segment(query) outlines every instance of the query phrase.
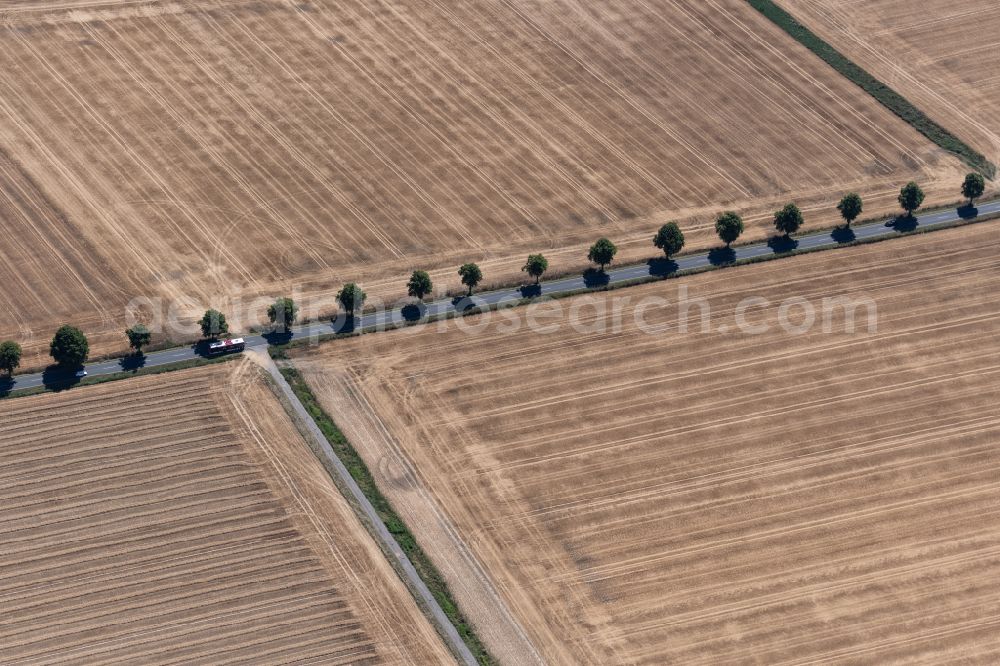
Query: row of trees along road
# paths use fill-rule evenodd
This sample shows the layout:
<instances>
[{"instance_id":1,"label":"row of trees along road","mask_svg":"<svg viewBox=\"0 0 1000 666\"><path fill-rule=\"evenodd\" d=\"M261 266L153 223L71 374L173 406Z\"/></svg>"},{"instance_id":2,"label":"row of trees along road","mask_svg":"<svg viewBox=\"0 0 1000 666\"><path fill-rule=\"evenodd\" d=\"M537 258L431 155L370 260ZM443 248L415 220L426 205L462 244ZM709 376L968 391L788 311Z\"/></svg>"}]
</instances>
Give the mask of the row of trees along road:
<instances>
[{"instance_id":1,"label":"row of trees along road","mask_svg":"<svg viewBox=\"0 0 1000 666\"><path fill-rule=\"evenodd\" d=\"M83 366L89 355L89 340L79 328L68 324L60 327L54 335L50 343L49 353L58 366L67 370L74 370ZM9 341L0 342L0 370L11 376L20 365L22 354L22 348L17 342ZM140 323L126 330L130 346L138 351L150 341L150 332Z\"/></svg>"},{"instance_id":2,"label":"row of trees along road","mask_svg":"<svg viewBox=\"0 0 1000 666\"><path fill-rule=\"evenodd\" d=\"M89 342L80 329L65 324L56 332L50 345L50 354L59 366L70 369L82 367L89 353ZM659 228L653 238L653 245L662 251L668 259L682 250L686 240L677 222L668 222ZM728 249L744 232L744 222L736 212L726 211L716 216L715 231ZM273 327L285 332L296 321L298 308L291 298L280 297L268 309L268 317ZM789 203L774 213L774 228L786 237L798 231L804 222L802 212L795 203ZM351 282L344 285L337 295L337 300L348 316L353 318L357 311L362 309L368 295L355 283ZM204 338L213 339L229 334L225 314L209 308L198 323ZM614 259L618 248L610 239L601 237L589 248L587 258L603 271ZM925 194L918 184L911 181L901 188L897 201L908 217L923 205ZM422 270L414 270L406 284L409 297L422 300L434 291L430 274ZM845 195L836 206L847 228L863 213L863 200L856 192ZM5 341L0 344L0 370L10 375L20 366L22 347L14 341ZM960 190L971 208L985 190L985 180L980 173L968 173ZM141 322L124 331L130 346L138 355L151 341L151 332ZM483 278L482 270L476 263L465 263L457 271L470 296ZM531 254L522 268L537 283L550 266L543 254Z\"/></svg>"},{"instance_id":3,"label":"row of trees along road","mask_svg":"<svg viewBox=\"0 0 1000 666\"><path fill-rule=\"evenodd\" d=\"M676 222L669 222L658 229L653 239L653 245L662 251L667 259L680 252L684 245L684 235ZM740 215L732 211L726 211L716 216L715 231L727 248L741 236L745 228L744 223ZM802 212L795 203L790 203L774 213L774 222L775 229L786 237L800 229L804 221ZM911 181L901 188L898 201L907 216L911 216L923 203L925 194L917 183ZM863 201L859 194L851 192L845 195L836 206L847 228L863 213ZM607 238L600 238L588 251L588 260L599 265L602 272L613 259L617 251L616 245ZM969 173L965 178L961 189L970 206L985 192L985 182L980 173Z\"/></svg>"},{"instance_id":4,"label":"row of trees along road","mask_svg":"<svg viewBox=\"0 0 1000 666\"><path fill-rule=\"evenodd\" d=\"M67 324L60 327L56 332L50 344L50 355L59 366L65 369L76 369L81 367L87 359L89 352L89 343L86 337L80 329ZM22 354L22 347L14 341L5 341L0 344L0 370L11 376L20 365Z\"/></svg>"}]
</instances>

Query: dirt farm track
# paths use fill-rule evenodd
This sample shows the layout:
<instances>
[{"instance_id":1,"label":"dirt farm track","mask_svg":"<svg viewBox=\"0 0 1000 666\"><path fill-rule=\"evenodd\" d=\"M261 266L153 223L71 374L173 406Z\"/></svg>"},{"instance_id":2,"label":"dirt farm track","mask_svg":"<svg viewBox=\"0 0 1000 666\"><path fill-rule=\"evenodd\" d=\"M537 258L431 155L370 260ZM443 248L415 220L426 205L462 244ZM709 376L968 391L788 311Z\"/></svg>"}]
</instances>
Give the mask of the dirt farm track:
<instances>
[{"instance_id":1,"label":"dirt farm track","mask_svg":"<svg viewBox=\"0 0 1000 666\"><path fill-rule=\"evenodd\" d=\"M622 258L648 253L651 230L667 218L680 218L692 247L711 241L711 218L722 206L739 208L751 216L751 235L762 235L768 212L794 197L815 226L831 221L833 202L848 188L864 192L870 214L893 207L894 190L912 177L924 183L931 199L955 200L961 167L843 79L739 0L685 3L668 0L483 0L378 0L93 2L0 2L0 223L7 238L0 275L1 338L14 337L27 346L26 365L38 362L55 327L68 321L82 325L98 352L121 348L125 304L135 296L165 299L190 316L212 304L235 311L230 299L297 293L305 304L327 298L349 278L364 283L371 296L401 297L403 276L416 267L433 269L441 287L455 282L454 267L467 260L483 261L489 282L517 274L525 252L551 248L552 270L583 264L582 246L605 233L622 244Z\"/></svg>"},{"instance_id":2,"label":"dirt farm track","mask_svg":"<svg viewBox=\"0 0 1000 666\"><path fill-rule=\"evenodd\" d=\"M566 320L541 314L542 303L513 311L523 328L511 334L508 318L460 320L331 343L295 358L325 406L378 475L379 482L461 597L472 580L487 579L500 602L488 608L477 595L466 606L482 635L500 654L522 630L548 663L878 663L997 663L1000 658L1000 389L1000 245L997 221L894 241L783 260L555 302L566 313L576 306L584 330L550 326ZM869 297L877 309L877 330L867 329L867 308L858 309L854 334L835 313L827 334L819 324L798 335L777 328L781 300L793 296L818 306L825 296ZM679 284L711 307L707 332L701 332L700 306L691 308L689 333L679 333ZM736 305L746 297L769 299L746 312L751 326L770 325L770 334L734 333ZM669 299L643 309L652 336L637 328L633 314L650 295ZM611 328L612 299L628 297L620 330ZM524 328L529 311L549 330L535 333ZM527 647L509 663L528 663L535 659Z\"/></svg>"},{"instance_id":3,"label":"dirt farm track","mask_svg":"<svg viewBox=\"0 0 1000 666\"><path fill-rule=\"evenodd\" d=\"M261 379L256 364L240 361L209 368L128 380L56 394L2 401L0 416L0 662L6 665L89 663L158 664L396 663L453 663L441 641Z\"/></svg>"}]
</instances>

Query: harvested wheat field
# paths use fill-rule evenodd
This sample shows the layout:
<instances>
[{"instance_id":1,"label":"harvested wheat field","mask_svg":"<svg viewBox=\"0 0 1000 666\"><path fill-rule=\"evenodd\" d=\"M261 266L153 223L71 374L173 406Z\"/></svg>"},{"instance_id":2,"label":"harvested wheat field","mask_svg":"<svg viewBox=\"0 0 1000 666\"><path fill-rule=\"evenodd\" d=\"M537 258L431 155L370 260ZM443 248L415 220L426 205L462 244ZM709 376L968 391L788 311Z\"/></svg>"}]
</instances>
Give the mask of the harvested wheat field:
<instances>
[{"instance_id":1,"label":"harvested wheat field","mask_svg":"<svg viewBox=\"0 0 1000 666\"><path fill-rule=\"evenodd\" d=\"M294 427L252 363L244 362L129 380L57 394L3 401L0 410L0 658L4 664L81 663L205 664L280 663L443 663L451 660L441 641Z\"/></svg>"},{"instance_id":2,"label":"harvested wheat field","mask_svg":"<svg viewBox=\"0 0 1000 666\"><path fill-rule=\"evenodd\" d=\"M1000 162L1000 78L996 73L1000 43L1000 5L993 0L975 0L959 3L937 0L915 3L905 0L871 0L864 2L845 0L777 0L795 17L873 74L905 96L936 121L960 137L994 162Z\"/></svg>"},{"instance_id":3,"label":"harvested wheat field","mask_svg":"<svg viewBox=\"0 0 1000 666\"><path fill-rule=\"evenodd\" d=\"M504 316L454 321L347 340L300 352L296 360L321 400L376 474L380 485L435 559L488 642L524 635L509 663L540 659L553 663L947 663L995 663L1000 657L1000 442L1000 246L995 222L734 269L507 311ZM709 304L708 332L702 332L701 306L690 307L688 333L680 333L679 287ZM817 310L817 326L805 332L784 332L779 326L783 298L799 299L785 314L792 327L804 323L803 299ZM829 332L823 333L821 302L826 297L847 297L857 304L854 333L848 333L846 309L830 305ZM746 325L771 329L766 335L735 332L737 303L758 296L745 312ZM576 313L583 330L575 331L546 307ZM620 328L614 327L615 298L631 299L619 311ZM530 313L546 331L525 330ZM870 307L877 313L874 331L868 328ZM651 331L640 331L636 311Z\"/></svg>"},{"instance_id":4,"label":"harvested wheat field","mask_svg":"<svg viewBox=\"0 0 1000 666\"><path fill-rule=\"evenodd\" d=\"M652 230L669 217L682 218L691 248L712 241L711 218L723 207L739 208L753 218L752 235L761 236L770 212L789 199L799 200L814 226L833 220L833 202L848 188L864 192L870 214L892 209L899 185L912 178L925 184L931 200L952 199L963 168L738 0L706 3L559 0L547 2L398 0L83 2L3 4L0 28L0 147L38 194L15 204L19 218L3 226L33 224L37 231L5 256L29 285L58 280L95 342L97 353L123 347L124 304L133 296L161 297L186 317L214 305L228 312L231 325L248 325L245 305L255 297L288 294L331 311L333 291L348 279L363 282L372 297L402 297L404 278L413 268L431 268L440 287L457 284L454 267L467 260L482 260L489 282L517 276L526 251L551 248L553 271L582 265L584 244L605 233L621 243L623 258L649 255ZM17 321L0 323L0 334L28 341L29 362L37 362L53 329L67 317L57 303L41 297ZM74 271L81 255L96 276ZM94 314L93 294L100 296L103 319Z\"/></svg>"},{"instance_id":5,"label":"harvested wheat field","mask_svg":"<svg viewBox=\"0 0 1000 666\"><path fill-rule=\"evenodd\" d=\"M0 225L4 240L3 250L4 260L0 265L0 310L3 314L0 339L15 337L32 353L47 352L47 346L55 327L70 320L92 335L92 343L98 348L120 345L121 331L116 324L122 314L122 304L141 289L141 283L125 279L109 281L106 271L93 260L97 253L94 246L76 230L36 183L0 149ZM48 328L38 328L40 317L51 324Z\"/></svg>"}]
</instances>

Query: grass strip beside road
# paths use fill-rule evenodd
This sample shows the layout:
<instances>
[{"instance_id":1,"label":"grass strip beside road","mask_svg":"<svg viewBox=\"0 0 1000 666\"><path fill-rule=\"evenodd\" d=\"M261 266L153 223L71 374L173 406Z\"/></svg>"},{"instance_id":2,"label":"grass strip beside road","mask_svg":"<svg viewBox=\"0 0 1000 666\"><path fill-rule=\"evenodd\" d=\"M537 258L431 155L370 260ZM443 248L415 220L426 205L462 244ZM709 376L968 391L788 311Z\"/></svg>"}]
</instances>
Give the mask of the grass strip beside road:
<instances>
[{"instance_id":1,"label":"grass strip beside road","mask_svg":"<svg viewBox=\"0 0 1000 666\"><path fill-rule=\"evenodd\" d=\"M366 464L329 415L322 408L302 375L297 369L285 366L280 371L297 397L326 438L334 452L347 469L400 547L410 560L419 575L478 662L485 665L496 663L461 612L453 598L443 577L430 560L407 527L378 488ZM283 358L282 353L272 355Z\"/></svg>"},{"instance_id":2,"label":"grass strip beside road","mask_svg":"<svg viewBox=\"0 0 1000 666\"><path fill-rule=\"evenodd\" d=\"M838 72L860 87L883 105L937 145L957 155L965 162L988 178L993 179L997 168L980 153L926 115L907 99L848 58L797 20L772 0L748 0L749 4L782 29L793 38L822 59Z\"/></svg>"}]
</instances>

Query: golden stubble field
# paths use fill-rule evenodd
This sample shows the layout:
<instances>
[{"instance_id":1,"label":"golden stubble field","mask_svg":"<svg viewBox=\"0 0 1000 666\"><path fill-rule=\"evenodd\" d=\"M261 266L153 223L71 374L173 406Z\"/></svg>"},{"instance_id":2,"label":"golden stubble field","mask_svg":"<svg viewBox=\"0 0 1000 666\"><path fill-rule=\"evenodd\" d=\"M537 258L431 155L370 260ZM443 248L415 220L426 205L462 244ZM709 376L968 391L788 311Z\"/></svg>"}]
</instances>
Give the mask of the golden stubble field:
<instances>
[{"instance_id":1,"label":"golden stubble field","mask_svg":"<svg viewBox=\"0 0 1000 666\"><path fill-rule=\"evenodd\" d=\"M723 207L739 208L751 218L751 236L762 236L770 212L789 199L799 200L813 226L833 221L833 202L848 188L864 192L870 214L894 209L894 192L911 177L927 186L931 200L954 200L962 168L738 0L684 4L666 0L442 2L438 0L248 1L81 2L11 2L0 4L0 149L0 224L17 240L6 247L0 306L17 314L0 322L0 337L20 338L36 365L55 327L68 320L82 323L98 352L123 348L124 305L136 295L177 303L182 319L214 304L229 312L232 323L247 324L232 299L295 293L305 303L327 301L346 279L361 281L373 297L398 298L410 269L431 268L441 288L457 284L456 266L470 259L484 262L487 283L516 277L527 251L550 250L553 271L575 269L584 263L584 246L603 233L622 243L621 259L649 256L652 230L668 218L682 218L691 248L713 242L712 217Z\"/></svg>"},{"instance_id":2,"label":"golden stubble field","mask_svg":"<svg viewBox=\"0 0 1000 666\"><path fill-rule=\"evenodd\" d=\"M777 0L793 15L844 53L905 96L936 121L965 140L995 163L1000 162L1000 81L996 76L997 56L1000 49L1000 5L992 0L975 0L959 3L937 0L916 3L906 0L876 0L864 2L845 0Z\"/></svg>"},{"instance_id":3,"label":"golden stubble field","mask_svg":"<svg viewBox=\"0 0 1000 666\"><path fill-rule=\"evenodd\" d=\"M536 651L550 663L899 663L994 662L1000 658L1000 413L1000 256L996 222L556 302L588 328L578 333L534 305L538 323L558 329L536 334L523 328L529 308L518 309L521 331L499 333L513 322L501 317L474 333L461 330L457 321L347 340L300 352L295 359L325 406L374 470L380 485L435 559L486 640L526 634L510 663L528 663ZM848 334L842 308L832 308L829 332L784 333L777 324L783 298L806 299L819 313L824 296L876 304L877 330L867 329L867 306L856 310L856 333ZM679 286L710 305L709 332L701 332L701 308L691 306L688 333L679 333ZM747 297L764 297L745 312L748 325L771 327L764 336L734 332L736 305ZM626 297L619 331L612 328L613 299ZM640 332L633 314L642 307L646 322L660 333ZM792 325L802 324L802 305L786 313ZM476 576L495 599L469 587ZM668 304L641 305L648 297L666 297ZM476 330L483 319L463 323Z\"/></svg>"},{"instance_id":4,"label":"golden stubble field","mask_svg":"<svg viewBox=\"0 0 1000 666\"><path fill-rule=\"evenodd\" d=\"M241 361L226 365L135 379L36 397L5 400L0 406L0 655L3 664L82 663L206 664L331 663L448 663L451 659L440 639L294 427L252 363Z\"/></svg>"}]
</instances>

